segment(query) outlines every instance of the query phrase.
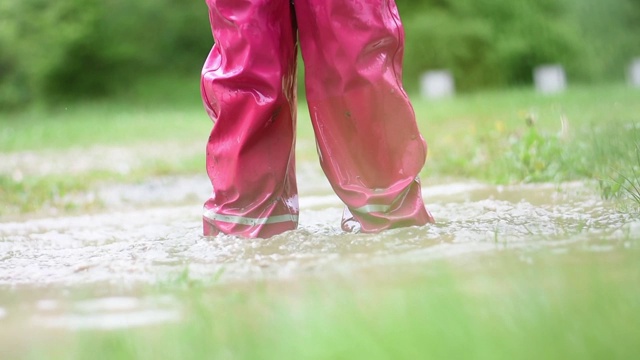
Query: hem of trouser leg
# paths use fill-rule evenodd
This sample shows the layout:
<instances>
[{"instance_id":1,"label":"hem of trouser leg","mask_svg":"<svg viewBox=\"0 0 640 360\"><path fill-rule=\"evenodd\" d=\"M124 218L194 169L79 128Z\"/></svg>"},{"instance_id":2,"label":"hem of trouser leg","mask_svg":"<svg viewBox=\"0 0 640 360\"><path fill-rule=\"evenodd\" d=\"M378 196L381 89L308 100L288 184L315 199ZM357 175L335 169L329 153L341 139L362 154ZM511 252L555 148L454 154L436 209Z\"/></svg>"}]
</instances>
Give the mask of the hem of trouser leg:
<instances>
[{"instance_id":1,"label":"hem of trouser leg","mask_svg":"<svg viewBox=\"0 0 640 360\"><path fill-rule=\"evenodd\" d=\"M298 215L291 214L279 215L257 218L243 216L218 214L207 209L202 217L211 221L215 221L239 225L250 226L266 225L290 222L297 223L299 218Z\"/></svg>"},{"instance_id":2,"label":"hem of trouser leg","mask_svg":"<svg viewBox=\"0 0 640 360\"><path fill-rule=\"evenodd\" d=\"M296 229L298 225L298 215L284 215L272 216L264 218L251 218L238 216L220 215L209 211L207 215L203 215L203 232L204 236L211 237L221 234L251 238L267 238L287 231Z\"/></svg>"},{"instance_id":3,"label":"hem of trouser leg","mask_svg":"<svg viewBox=\"0 0 640 360\"><path fill-rule=\"evenodd\" d=\"M224 230L225 226L219 226L214 222L225 223L219 221L210 219L206 217L203 217L203 236L216 236L220 234L236 235L240 235L242 233L251 232L250 228L251 229L278 226L285 226L288 224L292 225L290 229L295 229L298 225L298 221L284 221L261 223L253 225L242 224L236 223L226 223L243 230L237 232L233 231L228 232Z\"/></svg>"},{"instance_id":4,"label":"hem of trouser leg","mask_svg":"<svg viewBox=\"0 0 640 360\"><path fill-rule=\"evenodd\" d=\"M203 231L202 229L203 236L208 237L214 237L220 234L220 230L205 217L204 216L202 220L203 222Z\"/></svg>"},{"instance_id":5,"label":"hem of trouser leg","mask_svg":"<svg viewBox=\"0 0 640 360\"><path fill-rule=\"evenodd\" d=\"M419 228L426 225L430 223L429 221L415 221L415 219L408 218L410 219L405 219L393 221L388 223L381 227L374 227L373 229L369 229L366 225L362 226L362 222L358 221L360 225L358 231L359 233L368 234L375 234L380 233L384 231L395 229L415 227Z\"/></svg>"},{"instance_id":6,"label":"hem of trouser leg","mask_svg":"<svg viewBox=\"0 0 640 360\"><path fill-rule=\"evenodd\" d=\"M393 204L400 200L405 198L411 190L415 183L419 184L419 179L416 177L409 185L392 200L390 204L369 204L356 208L348 208L352 213L356 213L361 215L365 215L375 213L379 213L384 214L389 212L393 208Z\"/></svg>"},{"instance_id":7,"label":"hem of trouser leg","mask_svg":"<svg viewBox=\"0 0 640 360\"><path fill-rule=\"evenodd\" d=\"M417 178L393 200L392 204L387 205L379 204L369 204L355 208L348 207L344 210L348 210L352 219L359 223L360 227L360 232L365 233L375 233L396 228L409 227L415 226L418 227L434 222L433 217L422 203L422 212L418 209L413 215L402 218L394 218L391 213L397 210L393 204L407 196L415 184L420 184L419 178ZM387 223L383 225L373 225L372 229L368 229L370 225L375 223L375 221L368 221L368 219L386 220ZM343 213L343 223L348 220Z\"/></svg>"}]
</instances>

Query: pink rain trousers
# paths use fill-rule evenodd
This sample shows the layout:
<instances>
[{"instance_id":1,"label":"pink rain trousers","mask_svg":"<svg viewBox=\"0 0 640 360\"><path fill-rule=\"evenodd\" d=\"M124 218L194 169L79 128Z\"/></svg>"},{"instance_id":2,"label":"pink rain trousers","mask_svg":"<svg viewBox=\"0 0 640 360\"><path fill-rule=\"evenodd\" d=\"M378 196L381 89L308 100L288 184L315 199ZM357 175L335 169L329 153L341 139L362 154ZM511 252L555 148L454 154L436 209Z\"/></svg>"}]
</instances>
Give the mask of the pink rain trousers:
<instances>
[{"instance_id":1,"label":"pink rain trousers","mask_svg":"<svg viewBox=\"0 0 640 360\"><path fill-rule=\"evenodd\" d=\"M254 238L266 238L297 227L299 211L294 159L296 114L296 63L298 38L304 60L306 93L322 167L335 192L346 205L342 223L358 221L362 232L377 232L391 228L426 224L433 221L423 202L418 174L425 162L426 145L418 130L413 110L401 83L404 33L394 0L295 0L295 5L289 0L207 0L211 25L216 42L207 59L202 72L201 90L206 110L214 123L207 147L207 171L213 187L213 196L205 203L203 220L205 237L222 233Z\"/></svg>"}]
</instances>

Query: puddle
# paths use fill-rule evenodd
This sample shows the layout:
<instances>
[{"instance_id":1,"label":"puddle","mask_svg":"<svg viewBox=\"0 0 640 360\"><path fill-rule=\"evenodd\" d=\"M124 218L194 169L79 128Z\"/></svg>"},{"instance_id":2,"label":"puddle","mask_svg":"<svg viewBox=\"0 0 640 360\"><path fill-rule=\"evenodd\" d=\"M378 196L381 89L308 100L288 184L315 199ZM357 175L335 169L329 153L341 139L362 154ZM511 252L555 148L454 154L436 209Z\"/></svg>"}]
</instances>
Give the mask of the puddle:
<instances>
[{"instance_id":1,"label":"puddle","mask_svg":"<svg viewBox=\"0 0 640 360\"><path fill-rule=\"evenodd\" d=\"M390 230L376 235L343 233L339 226L343 206L316 167L302 164L299 171L301 215L299 229L269 239L251 240L225 236L208 239L201 236L201 202L208 196L209 184L205 176L161 178L138 184L108 186L97 190L94 195L104 203L107 210L99 214L31 219L0 223L0 300L4 301L0 310L0 323L30 319L29 325L44 329L109 330L181 321L183 305L171 297L100 297L76 301L65 295L66 289L107 289L100 294L128 293L142 285L164 284L189 280L222 283L288 279L306 275L351 274L356 269L409 264L422 264L438 259L456 259L516 248L518 258L525 263L531 262L531 254L545 248L552 256L569 256L573 253L612 253L638 248L640 236L640 219L629 214L617 212L613 206L600 199L592 187L581 183L495 186L474 182L465 182L429 185L423 188L423 195L438 223L428 226ZM50 289L57 289L49 299L46 295Z\"/></svg>"},{"instance_id":2,"label":"puddle","mask_svg":"<svg viewBox=\"0 0 640 360\"><path fill-rule=\"evenodd\" d=\"M55 300L41 300L36 303L36 313L31 318L31 324L43 328L79 330L113 330L127 328L147 326L180 321L182 317L181 312L177 305L177 301L173 297L164 296L155 298L111 297L80 301L70 304L66 302L62 303Z\"/></svg>"},{"instance_id":3,"label":"puddle","mask_svg":"<svg viewBox=\"0 0 640 360\"><path fill-rule=\"evenodd\" d=\"M154 325L170 322L178 322L181 318L179 313L170 311L148 310L142 310L137 312L123 313L85 314L83 315L71 314L56 316L41 316L33 318L32 321L35 325L47 328L53 328L73 330L113 330Z\"/></svg>"},{"instance_id":4,"label":"puddle","mask_svg":"<svg viewBox=\"0 0 640 360\"><path fill-rule=\"evenodd\" d=\"M231 281L271 278L286 278L304 274L344 270L383 263L428 261L432 259L492 251L504 248L551 248L558 253L574 251L604 252L631 247L640 236L640 221L631 215L617 212L608 204L600 200L591 188L581 183L505 186L499 187L478 183L457 183L428 186L423 189L426 200L437 221L436 225L392 230L376 235L342 233L339 226L343 206L327 184L311 173L302 171L300 229L265 240L248 240L225 236L209 239L201 237L200 198L188 200L193 194L206 192L208 184L204 177L164 181L157 180L151 185L135 185L115 196L109 213L70 217L59 217L0 223L0 289L20 286L71 286L103 283L126 286L161 282L186 270L192 279ZM155 205L144 201L144 196L151 199L164 192L180 204ZM128 198L133 193L141 196Z\"/></svg>"}]
</instances>

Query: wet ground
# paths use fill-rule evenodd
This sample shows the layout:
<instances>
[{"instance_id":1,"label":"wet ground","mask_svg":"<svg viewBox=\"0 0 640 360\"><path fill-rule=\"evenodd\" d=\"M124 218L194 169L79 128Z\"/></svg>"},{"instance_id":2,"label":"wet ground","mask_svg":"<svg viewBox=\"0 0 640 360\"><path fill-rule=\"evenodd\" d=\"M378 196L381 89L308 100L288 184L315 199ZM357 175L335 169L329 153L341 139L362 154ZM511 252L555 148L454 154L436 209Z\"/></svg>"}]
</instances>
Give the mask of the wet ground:
<instances>
[{"instance_id":1,"label":"wet ground","mask_svg":"<svg viewBox=\"0 0 640 360\"><path fill-rule=\"evenodd\" d=\"M614 205L600 199L592 185L582 183L494 186L473 182L449 182L445 184L427 184L423 189L424 196L437 221L436 225L393 230L376 235L342 233L339 226L342 206L316 167L308 165L300 168L300 229L265 240L249 240L225 236L201 238L201 204L208 194L209 185L205 176L161 178L134 185L107 185L91 194L105 204L106 211L88 215L22 219L0 223L0 288L6 303L0 302L0 324L17 307L7 294L43 289L81 288L85 286L112 286L123 288L162 283L186 274L190 279L223 283L250 281L254 279L285 279L301 276L331 273L347 273L357 268L394 264L424 264L435 259L454 258L506 249L522 249L518 254L526 264L528 253L541 248L560 254L571 252L615 252L636 246L640 235L640 219L632 214L617 211ZM107 329L179 320L172 298L103 297L75 302L74 311L60 316L60 308L67 305L56 300L36 296L31 300L32 321L44 327L84 328L89 327Z\"/></svg>"},{"instance_id":2,"label":"wet ground","mask_svg":"<svg viewBox=\"0 0 640 360\"><path fill-rule=\"evenodd\" d=\"M640 235L640 221L634 216L616 211L613 205L600 200L591 187L582 183L504 186L499 187L475 183L455 183L427 186L422 191L438 223L427 227L392 230L379 235L343 234L338 226L343 206L320 175L309 169L301 180L300 229L266 240L248 240L225 236L210 239L201 237L200 202L209 194L206 177L165 178L134 185L112 185L97 191L95 195L105 203L109 211L90 215L46 218L0 223L0 286L5 288L26 285L72 285L102 282L129 283L161 281L165 276L187 268L192 277L205 278L224 271L221 281L257 277L285 277L329 267L334 269L355 264L385 261L421 261L436 257L492 250L499 246L518 247L552 246L558 251L577 245L592 251L606 251Z\"/></svg>"}]
</instances>

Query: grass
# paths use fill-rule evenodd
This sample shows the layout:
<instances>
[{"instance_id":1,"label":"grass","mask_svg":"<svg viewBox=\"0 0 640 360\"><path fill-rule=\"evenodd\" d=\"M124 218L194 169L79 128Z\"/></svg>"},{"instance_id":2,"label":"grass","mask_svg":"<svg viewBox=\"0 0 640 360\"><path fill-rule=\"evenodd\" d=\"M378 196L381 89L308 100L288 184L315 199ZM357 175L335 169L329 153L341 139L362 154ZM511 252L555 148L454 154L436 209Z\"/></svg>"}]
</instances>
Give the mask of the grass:
<instances>
[{"instance_id":1,"label":"grass","mask_svg":"<svg viewBox=\"0 0 640 360\"><path fill-rule=\"evenodd\" d=\"M0 175L0 198L5 206L0 211L0 215L10 214L29 213L40 211L44 209L58 209L62 211L71 211L79 205L85 210L89 207L99 205L94 201L88 201L81 205L76 200L72 199L73 195L80 196L82 193L90 190L86 176L81 179L65 176L36 177L16 180L9 176L4 175Z\"/></svg>"},{"instance_id":2,"label":"grass","mask_svg":"<svg viewBox=\"0 0 640 360\"><path fill-rule=\"evenodd\" d=\"M33 110L17 114L5 114L0 122L0 152L63 150L80 147L103 146L126 146L144 144L155 144L170 141L186 143L198 142L205 143L210 129L210 124L202 110L196 106L173 106L169 104L130 104L123 100L111 102L102 102L71 104L67 107L50 110Z\"/></svg>"},{"instance_id":3,"label":"grass","mask_svg":"<svg viewBox=\"0 0 640 360\"><path fill-rule=\"evenodd\" d=\"M593 180L598 182L604 197L640 200L638 174L640 167L635 151L640 141L640 113L639 90L616 84L588 87L574 87L564 94L553 96L540 95L529 89L515 89L463 95L451 100L430 101L414 98L413 103L421 130L429 145L429 159L422 173L426 183L444 178L473 178L500 184L520 182L555 182L573 180ZM107 101L60 104L54 109L35 108L25 112L3 114L0 120L0 152L38 151L45 152L99 146L140 146L170 143L177 147L205 144L211 127L200 102L197 79L154 78L130 88L128 92ZM146 176L197 173L203 173L204 154L196 157L167 161L160 156L136 171L138 179ZM313 133L305 103L299 105L297 158L299 162L317 161ZM71 182L47 177L32 180L33 194L43 195L35 203L51 202L56 188L65 188ZM2 180L5 191L0 193L0 201L24 213L33 209L15 203L20 197L6 195L24 186L9 176L3 176ZM118 175L98 171L80 175L93 184L100 180L122 179ZM87 181L80 181L77 188L68 190L83 191Z\"/></svg>"},{"instance_id":4,"label":"grass","mask_svg":"<svg viewBox=\"0 0 640 360\"><path fill-rule=\"evenodd\" d=\"M52 174L44 176L26 176L20 173L16 174L0 174L0 203L4 205L0 207L0 218L25 214L73 214L103 210L103 203L92 195L99 186L112 183L138 183L150 178L157 177L194 174L195 169L204 169L204 160L201 156L180 158L176 160L156 159L125 173L102 170L93 170L77 174Z\"/></svg>"},{"instance_id":5,"label":"grass","mask_svg":"<svg viewBox=\"0 0 640 360\"><path fill-rule=\"evenodd\" d=\"M640 351L637 339L640 335L638 306L640 273L638 242L631 250L600 254L578 251L556 256L548 251L535 252L527 262L523 261L517 252L507 251L465 259L437 261L423 267L401 267L353 271L348 278L336 275L279 282L275 281L243 285L211 285L190 282L188 278L147 291L174 294L183 310L184 322L118 331L35 331L24 341L22 350L14 350L16 355L31 359L343 359L404 359L427 358L502 359L634 359Z\"/></svg>"},{"instance_id":6,"label":"grass","mask_svg":"<svg viewBox=\"0 0 640 360\"><path fill-rule=\"evenodd\" d=\"M552 174L542 179L528 177L528 173L512 172L513 168L524 164L513 164L511 168L504 162L522 161L524 152L537 153L542 161L549 163L569 152L582 156L595 163L604 163L611 159L609 138L602 138L610 135L630 137L627 129L640 121L640 103L636 100L640 91L623 86L612 85L595 87L578 87L556 96L544 96L527 89L490 92L471 95L448 101L433 103L421 101L415 103L421 129L431 148L430 173L439 174L478 177L494 182L509 182L527 180L553 180ZM556 171L560 178L569 178L581 175L568 162ZM637 131L629 141L638 140ZM626 142L620 146L630 146Z\"/></svg>"}]
</instances>

